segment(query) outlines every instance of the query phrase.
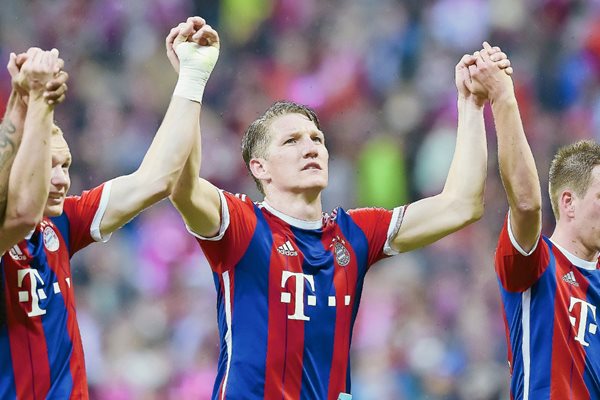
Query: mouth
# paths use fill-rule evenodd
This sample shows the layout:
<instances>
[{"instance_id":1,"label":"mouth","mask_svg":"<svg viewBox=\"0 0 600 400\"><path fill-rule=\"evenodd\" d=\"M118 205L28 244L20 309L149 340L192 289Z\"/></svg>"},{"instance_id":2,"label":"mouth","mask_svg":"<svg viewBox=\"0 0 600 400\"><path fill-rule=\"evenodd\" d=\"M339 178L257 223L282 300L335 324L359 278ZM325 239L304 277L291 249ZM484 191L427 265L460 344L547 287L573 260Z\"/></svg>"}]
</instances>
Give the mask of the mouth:
<instances>
[{"instance_id":1,"label":"mouth","mask_svg":"<svg viewBox=\"0 0 600 400\"><path fill-rule=\"evenodd\" d=\"M55 201L59 201L63 199L64 195L65 194L59 193L50 193L48 197L49 200Z\"/></svg>"},{"instance_id":2,"label":"mouth","mask_svg":"<svg viewBox=\"0 0 600 400\"><path fill-rule=\"evenodd\" d=\"M301 170L321 170L321 168L319 164L317 163L310 163L306 165L305 165L303 169Z\"/></svg>"}]
</instances>

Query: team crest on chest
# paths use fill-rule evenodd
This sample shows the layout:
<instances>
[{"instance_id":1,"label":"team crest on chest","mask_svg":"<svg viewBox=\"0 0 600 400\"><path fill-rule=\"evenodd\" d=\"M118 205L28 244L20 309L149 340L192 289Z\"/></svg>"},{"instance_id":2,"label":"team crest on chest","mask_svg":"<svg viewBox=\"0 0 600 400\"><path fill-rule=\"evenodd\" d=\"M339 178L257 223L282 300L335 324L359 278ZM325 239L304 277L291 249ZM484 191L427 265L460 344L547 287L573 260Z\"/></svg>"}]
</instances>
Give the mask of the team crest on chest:
<instances>
[{"instance_id":1,"label":"team crest on chest","mask_svg":"<svg viewBox=\"0 0 600 400\"><path fill-rule=\"evenodd\" d=\"M345 245L346 244L344 240L339 238L337 235L332 241L329 248L333 248L333 254L334 252L335 259L338 265L344 267L348 265L350 261L350 254L348 250Z\"/></svg>"},{"instance_id":2,"label":"team crest on chest","mask_svg":"<svg viewBox=\"0 0 600 400\"><path fill-rule=\"evenodd\" d=\"M43 239L44 245L48 251L54 252L58 250L59 246L59 239L56 233L52 227L50 226L46 226L43 230Z\"/></svg>"}]
</instances>

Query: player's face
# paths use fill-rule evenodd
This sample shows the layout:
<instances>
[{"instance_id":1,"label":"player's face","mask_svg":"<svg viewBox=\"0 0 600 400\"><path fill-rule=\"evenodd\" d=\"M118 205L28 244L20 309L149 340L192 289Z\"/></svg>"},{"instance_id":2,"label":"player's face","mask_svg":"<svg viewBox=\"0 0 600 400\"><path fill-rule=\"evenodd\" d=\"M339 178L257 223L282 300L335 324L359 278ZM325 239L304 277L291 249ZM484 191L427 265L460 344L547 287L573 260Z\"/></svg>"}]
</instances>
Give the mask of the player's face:
<instances>
[{"instance_id":1,"label":"player's face","mask_svg":"<svg viewBox=\"0 0 600 400\"><path fill-rule=\"evenodd\" d=\"M58 134L53 134L51 140L52 166L50 187L49 194L45 210L44 215L51 217L61 215L63 210L64 201L70 185L69 169L71 162L71 156L68 145L62 135Z\"/></svg>"},{"instance_id":2,"label":"player's face","mask_svg":"<svg viewBox=\"0 0 600 400\"><path fill-rule=\"evenodd\" d=\"M590 185L586 193L583 197L576 199L574 205L576 230L582 245L592 251L600 251L600 166L596 166L592 171L592 177Z\"/></svg>"},{"instance_id":3,"label":"player's face","mask_svg":"<svg viewBox=\"0 0 600 400\"><path fill-rule=\"evenodd\" d=\"M269 131L272 136L268 147L265 163L265 168L267 179L276 190L281 191L303 192L309 190L313 190L319 193L328 185L328 154L323 134L310 119L301 114L293 113L278 117L271 122Z\"/></svg>"}]
</instances>

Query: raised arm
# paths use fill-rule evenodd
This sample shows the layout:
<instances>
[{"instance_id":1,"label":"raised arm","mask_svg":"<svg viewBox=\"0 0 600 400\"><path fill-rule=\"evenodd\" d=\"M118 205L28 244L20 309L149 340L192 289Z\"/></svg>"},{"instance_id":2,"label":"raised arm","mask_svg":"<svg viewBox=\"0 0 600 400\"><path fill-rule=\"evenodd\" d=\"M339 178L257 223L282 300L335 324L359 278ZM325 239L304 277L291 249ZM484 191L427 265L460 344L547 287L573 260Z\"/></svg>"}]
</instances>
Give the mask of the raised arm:
<instances>
[{"instance_id":1,"label":"raised arm","mask_svg":"<svg viewBox=\"0 0 600 400\"><path fill-rule=\"evenodd\" d=\"M16 134L18 127L23 126L22 142L11 142L10 146L16 150L9 176L5 216L0 232L0 252L4 252L27 235L41 219L48 195L50 179L50 136L52 131L53 113L53 105L49 105L45 99L46 84L51 81L62 65L57 50L48 51L32 48L27 53L27 59L18 73L19 84L26 93L27 107L22 109L23 104L17 105L18 111L14 109L11 113L15 120L11 123ZM15 61L11 55L10 68ZM23 110L27 110L23 119Z\"/></svg>"},{"instance_id":2,"label":"raised arm","mask_svg":"<svg viewBox=\"0 0 600 400\"><path fill-rule=\"evenodd\" d=\"M423 199L411 204L406 211L399 231L392 241L392 245L396 250L404 252L427 245L451 233L480 218L483 212L483 198L487 164L487 152L483 112L485 96L473 94L470 89L469 66L475 63L475 55L465 55L457 65L455 71L455 78L458 91L458 121L457 136L454 154L443 191L438 195Z\"/></svg>"},{"instance_id":3,"label":"raised arm","mask_svg":"<svg viewBox=\"0 0 600 400\"><path fill-rule=\"evenodd\" d=\"M218 189L208 181L199 177L199 173L201 161L201 144L200 125L197 126L193 148L181 174L173 189L170 199L181 215L187 226L195 233L205 237L211 237L217 235L221 222L220 215L220 200ZM179 61L173 49L174 42L177 32L173 29L166 39L166 49L168 57L176 71L179 71ZM211 36L199 30L193 37L194 42L205 44ZM198 26L203 22L193 18L187 20Z\"/></svg>"},{"instance_id":4,"label":"raised arm","mask_svg":"<svg viewBox=\"0 0 600 400\"><path fill-rule=\"evenodd\" d=\"M204 87L217 60L219 51L219 39L215 31L200 18L181 24L170 32L174 33L173 47L180 65L180 75L169 107L152 143L139 168L132 174L114 179L106 209L100 225L101 234L105 235L119 228L145 208L166 197L170 194L190 153L199 129L199 118ZM205 40L200 44L191 42L193 33L200 34Z\"/></svg>"},{"instance_id":5,"label":"raised arm","mask_svg":"<svg viewBox=\"0 0 600 400\"><path fill-rule=\"evenodd\" d=\"M500 173L505 189L510 209L510 221L512 233L523 251L528 252L535 246L541 231L541 189L534 158L526 137L520 115L511 77L505 75L493 68L479 68L490 63L490 59L482 59L476 64L480 73L473 78L485 86L490 98L497 135L498 147L498 156ZM485 48L489 48L488 44L484 43Z\"/></svg>"}]
</instances>

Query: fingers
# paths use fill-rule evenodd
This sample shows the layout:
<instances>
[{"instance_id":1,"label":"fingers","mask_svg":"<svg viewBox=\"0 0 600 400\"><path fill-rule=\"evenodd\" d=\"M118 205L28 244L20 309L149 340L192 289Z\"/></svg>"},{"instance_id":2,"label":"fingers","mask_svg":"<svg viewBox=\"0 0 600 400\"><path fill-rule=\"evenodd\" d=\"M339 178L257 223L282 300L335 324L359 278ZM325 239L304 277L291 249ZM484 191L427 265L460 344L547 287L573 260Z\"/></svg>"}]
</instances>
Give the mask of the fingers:
<instances>
[{"instance_id":1,"label":"fingers","mask_svg":"<svg viewBox=\"0 0 600 400\"><path fill-rule=\"evenodd\" d=\"M502 69L505 69L511 66L510 60L506 59L504 59L497 62L496 61L496 65Z\"/></svg>"},{"instance_id":2,"label":"fingers","mask_svg":"<svg viewBox=\"0 0 600 400\"><path fill-rule=\"evenodd\" d=\"M196 31L202 28L206 23L206 21L202 18L198 16L192 16L194 17L189 17L186 21L187 23L191 23L193 25L194 31Z\"/></svg>"},{"instance_id":3,"label":"fingers","mask_svg":"<svg viewBox=\"0 0 600 400\"><path fill-rule=\"evenodd\" d=\"M17 64L17 58L16 54L11 52L9 56L9 61L7 65L7 69L9 73L13 79L16 77L19 72L19 68Z\"/></svg>"},{"instance_id":4,"label":"fingers","mask_svg":"<svg viewBox=\"0 0 600 400\"><path fill-rule=\"evenodd\" d=\"M165 40L165 44L167 52L172 51L173 51L173 44L175 40L175 39L179 33L179 26L175 27L173 27L170 31Z\"/></svg>"},{"instance_id":5,"label":"fingers","mask_svg":"<svg viewBox=\"0 0 600 400\"><path fill-rule=\"evenodd\" d=\"M494 52L494 51L491 46L487 41L484 41L483 44L483 49L487 52L491 54Z\"/></svg>"},{"instance_id":6,"label":"fingers","mask_svg":"<svg viewBox=\"0 0 600 400\"><path fill-rule=\"evenodd\" d=\"M458 64L457 67L460 66L468 67L470 65L474 65L476 61L476 57L474 55L470 54L465 54L461 59Z\"/></svg>"},{"instance_id":7,"label":"fingers","mask_svg":"<svg viewBox=\"0 0 600 400\"><path fill-rule=\"evenodd\" d=\"M62 70L64 67L64 60L60 58L57 58L54 71L55 74L59 74Z\"/></svg>"},{"instance_id":8,"label":"fingers","mask_svg":"<svg viewBox=\"0 0 600 400\"><path fill-rule=\"evenodd\" d=\"M16 56L16 63L19 70L27 59L27 54L25 53L21 53Z\"/></svg>"},{"instance_id":9,"label":"fingers","mask_svg":"<svg viewBox=\"0 0 600 400\"><path fill-rule=\"evenodd\" d=\"M217 46L218 48L220 42L218 34L210 25L206 24L197 32L192 36L192 40L196 42L201 45L208 46Z\"/></svg>"},{"instance_id":10,"label":"fingers","mask_svg":"<svg viewBox=\"0 0 600 400\"><path fill-rule=\"evenodd\" d=\"M64 100L66 96L66 91L68 90L68 86L65 84L63 84L54 90L48 90L48 87L44 95L44 97L47 103L51 105L51 104L63 102L61 101Z\"/></svg>"},{"instance_id":11,"label":"fingers","mask_svg":"<svg viewBox=\"0 0 600 400\"><path fill-rule=\"evenodd\" d=\"M190 23L187 22L183 23L179 23L178 28L179 32L175 39L175 42L182 42L186 41L188 37L192 34L194 30L194 26L193 23L189 22Z\"/></svg>"}]
</instances>

